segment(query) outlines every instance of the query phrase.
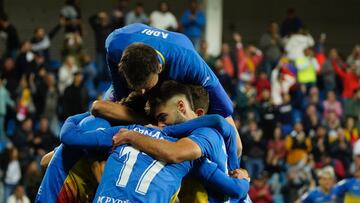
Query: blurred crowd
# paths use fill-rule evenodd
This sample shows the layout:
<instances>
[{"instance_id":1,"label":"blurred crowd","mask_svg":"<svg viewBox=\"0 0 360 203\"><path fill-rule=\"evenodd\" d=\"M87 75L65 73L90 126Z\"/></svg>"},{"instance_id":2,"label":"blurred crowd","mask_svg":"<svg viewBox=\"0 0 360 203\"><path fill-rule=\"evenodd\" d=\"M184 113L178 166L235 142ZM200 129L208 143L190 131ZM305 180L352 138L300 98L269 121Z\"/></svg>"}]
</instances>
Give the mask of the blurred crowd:
<instances>
[{"instance_id":1,"label":"blurred crowd","mask_svg":"<svg viewBox=\"0 0 360 203\"><path fill-rule=\"evenodd\" d=\"M359 139L360 115L360 45L355 45L353 51L348 56L338 52L336 48L326 47L326 35L322 34L315 39L293 9L289 9L286 18L280 23L272 22L256 44L244 44L240 33L234 32L232 42L223 43L220 56L212 56L207 51L208 43L202 39L206 19L196 0L190 1L188 9L184 11L182 16L175 16L169 9L167 2L161 2L156 10L147 15L142 4L138 3L131 9L128 0L119 0L112 10L108 12L102 11L86 18L81 13L81 9L76 0L66 0L59 12L60 16L57 24L49 32L42 27L35 28L31 39L19 39L16 27L4 12L0 14L0 36L5 42L5 49L0 52L0 201L12 203L20 199L24 202L31 202L36 195L42 176L39 162L42 156L59 144L58 135L62 122L69 116L87 111L93 100L100 98L110 84L110 77L106 63L105 39L113 30L132 23L145 23L158 28L181 32L188 36L200 54L213 70L233 101L235 111L234 118L243 143L242 166L247 169L252 179L252 186L249 193L254 203L279 202L295 202L303 193L318 185L317 170L329 166L333 168L337 181L352 176L360 166L360 143ZM95 55L91 56L85 49L82 24L89 23L93 31L95 46ZM51 50L51 39L60 32L63 37L63 45L61 50ZM53 58L50 51L59 51L61 58Z\"/></svg>"}]
</instances>

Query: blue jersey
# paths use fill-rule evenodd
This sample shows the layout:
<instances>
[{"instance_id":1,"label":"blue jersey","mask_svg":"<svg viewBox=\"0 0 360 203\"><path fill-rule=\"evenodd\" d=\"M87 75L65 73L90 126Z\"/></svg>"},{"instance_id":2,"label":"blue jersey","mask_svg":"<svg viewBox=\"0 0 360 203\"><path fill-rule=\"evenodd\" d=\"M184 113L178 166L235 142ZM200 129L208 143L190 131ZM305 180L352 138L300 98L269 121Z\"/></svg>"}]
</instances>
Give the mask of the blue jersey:
<instances>
[{"instance_id":1,"label":"blue jersey","mask_svg":"<svg viewBox=\"0 0 360 203\"><path fill-rule=\"evenodd\" d=\"M318 187L313 190L309 192L304 194L301 198L301 202L304 203L335 203L337 202L337 198L333 187L329 193L330 194L325 194L324 192L320 191L322 190Z\"/></svg>"},{"instance_id":2,"label":"blue jersey","mask_svg":"<svg viewBox=\"0 0 360 203\"><path fill-rule=\"evenodd\" d=\"M335 191L336 195L343 199L344 199L343 203L355 203L360 202L360 180L356 178L348 178L350 179L345 179L336 184L335 189Z\"/></svg>"},{"instance_id":3,"label":"blue jersey","mask_svg":"<svg viewBox=\"0 0 360 203\"><path fill-rule=\"evenodd\" d=\"M132 24L116 30L111 33L106 40L107 62L112 76L115 100L118 100L128 95L130 91L125 81L118 72L118 67L123 51L130 45L134 43L143 43L150 46L156 50L158 54L160 63L163 64L164 70L160 75L160 81L169 80L175 80L180 82L200 85L208 90L210 98L210 113L219 114L225 117L230 116L233 111L232 102L219 82L217 78L210 68L196 51L193 46L190 40L183 34L154 28L143 24Z\"/></svg>"},{"instance_id":4,"label":"blue jersey","mask_svg":"<svg viewBox=\"0 0 360 203\"><path fill-rule=\"evenodd\" d=\"M54 155L49 163L35 199L35 202L40 203L55 203L84 202L90 202L95 194L97 186L97 182L91 170L90 161L89 163L88 157L101 153L106 153L98 150L90 150L62 144L54 150ZM100 127L105 128L110 127L107 121L97 118L95 123L95 117L89 116L80 123L81 127L88 130L94 130Z\"/></svg>"},{"instance_id":5,"label":"blue jersey","mask_svg":"<svg viewBox=\"0 0 360 203\"><path fill-rule=\"evenodd\" d=\"M129 146L125 145L116 148L109 158L105 167L105 170L95 198L94 202L123 201L147 202L150 200L156 202L168 201L176 194L183 176L188 173L190 169L197 165L195 161L188 161L178 164L167 164L160 162L145 154ZM220 192L225 192L235 196L241 197L245 196L248 190L248 183L246 180L234 179L229 178L224 172L226 172L226 160L225 147L222 140L222 137L214 130L206 128L201 128L195 131L188 137L200 146L203 157L210 158L219 165L207 167L202 167L202 177L213 184L222 184ZM170 141L175 141L176 139L167 136L162 132L157 129L151 129L136 125L114 127L106 129L99 129L95 131L84 131L75 127L77 121L71 122L66 121L62 130L61 137L62 142L75 146L112 146L112 136L118 132L120 128L126 128L130 130L134 130L157 139L166 139ZM231 181L224 183L228 178ZM219 200L214 202L223 202L223 200Z\"/></svg>"}]
</instances>

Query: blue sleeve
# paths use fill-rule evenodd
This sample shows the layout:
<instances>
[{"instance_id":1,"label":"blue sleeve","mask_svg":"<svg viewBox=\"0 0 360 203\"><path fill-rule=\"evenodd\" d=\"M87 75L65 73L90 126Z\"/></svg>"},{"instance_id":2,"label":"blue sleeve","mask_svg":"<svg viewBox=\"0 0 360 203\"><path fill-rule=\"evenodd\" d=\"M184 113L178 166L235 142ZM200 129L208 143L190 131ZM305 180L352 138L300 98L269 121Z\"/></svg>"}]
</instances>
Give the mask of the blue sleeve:
<instances>
[{"instance_id":1,"label":"blue sleeve","mask_svg":"<svg viewBox=\"0 0 360 203\"><path fill-rule=\"evenodd\" d=\"M353 179L345 179L341 181L336 184L334 188L334 193L338 196L342 197L346 194Z\"/></svg>"},{"instance_id":2,"label":"blue sleeve","mask_svg":"<svg viewBox=\"0 0 360 203\"><path fill-rule=\"evenodd\" d=\"M220 137L216 132L214 129L206 128L199 128L195 130L187 137L190 139L194 142L200 147L202 154L202 156L209 157L213 157L217 155L211 154L211 149L213 149L213 147L214 143L218 144L220 141Z\"/></svg>"},{"instance_id":3,"label":"blue sleeve","mask_svg":"<svg viewBox=\"0 0 360 203\"><path fill-rule=\"evenodd\" d=\"M218 115L214 114L215 115L205 115L180 124L168 126L162 130L169 136L179 138L184 137L190 134L194 130L198 128L204 127L213 128L217 130L223 137L225 143L228 156L228 164L230 170L234 170L240 168L239 158L237 157L236 132L233 126L232 126L222 117Z\"/></svg>"},{"instance_id":4,"label":"blue sleeve","mask_svg":"<svg viewBox=\"0 0 360 203\"><path fill-rule=\"evenodd\" d=\"M65 122L61 130L60 135L60 140L63 144L67 145L83 147L112 147L112 137L122 128L128 128L125 126L120 126L103 129L87 131L78 127L78 123L89 114L85 112L85 114L76 115L68 118Z\"/></svg>"},{"instance_id":5,"label":"blue sleeve","mask_svg":"<svg viewBox=\"0 0 360 203\"><path fill-rule=\"evenodd\" d=\"M231 116L233 113L233 103L220 83L219 83L215 86L211 86L207 88L209 95L210 102L209 111L210 114L219 114L226 118L227 117Z\"/></svg>"},{"instance_id":6,"label":"blue sleeve","mask_svg":"<svg viewBox=\"0 0 360 203\"><path fill-rule=\"evenodd\" d=\"M310 192L308 192L304 194L301 198L301 203L313 203L312 200L312 193Z\"/></svg>"},{"instance_id":7,"label":"blue sleeve","mask_svg":"<svg viewBox=\"0 0 360 203\"><path fill-rule=\"evenodd\" d=\"M203 180L209 185L222 193L231 197L232 198L241 199L246 197L250 187L249 183L246 179L242 179L232 178L219 169L218 170L217 164L214 163L206 159L206 160L201 161L198 165L195 172L199 177L199 178Z\"/></svg>"}]
</instances>

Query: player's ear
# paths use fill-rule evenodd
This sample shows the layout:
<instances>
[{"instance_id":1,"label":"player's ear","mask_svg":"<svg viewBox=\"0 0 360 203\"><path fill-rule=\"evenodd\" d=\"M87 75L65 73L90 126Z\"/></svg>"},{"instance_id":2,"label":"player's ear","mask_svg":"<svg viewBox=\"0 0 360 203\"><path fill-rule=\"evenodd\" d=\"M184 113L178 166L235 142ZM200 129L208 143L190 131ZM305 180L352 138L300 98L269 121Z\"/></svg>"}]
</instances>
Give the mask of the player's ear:
<instances>
[{"instance_id":1,"label":"player's ear","mask_svg":"<svg viewBox=\"0 0 360 203\"><path fill-rule=\"evenodd\" d=\"M186 113L186 107L184 101L180 99L179 101L178 99L177 106L179 111L184 114Z\"/></svg>"},{"instance_id":2,"label":"player's ear","mask_svg":"<svg viewBox=\"0 0 360 203\"><path fill-rule=\"evenodd\" d=\"M199 108L195 110L195 112L198 116L202 116L206 114L205 113L204 109L200 108Z\"/></svg>"}]
</instances>

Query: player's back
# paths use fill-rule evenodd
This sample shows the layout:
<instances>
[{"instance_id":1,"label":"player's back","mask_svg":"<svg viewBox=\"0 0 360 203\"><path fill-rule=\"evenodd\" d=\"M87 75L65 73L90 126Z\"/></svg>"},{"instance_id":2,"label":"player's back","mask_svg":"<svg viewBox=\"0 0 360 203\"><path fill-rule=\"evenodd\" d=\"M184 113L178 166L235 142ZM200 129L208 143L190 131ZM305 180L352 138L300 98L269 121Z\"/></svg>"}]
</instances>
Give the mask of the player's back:
<instances>
[{"instance_id":1,"label":"player's back","mask_svg":"<svg viewBox=\"0 0 360 203\"><path fill-rule=\"evenodd\" d=\"M105 202L155 202L159 203L164 202L169 202L175 198L180 186L182 178L188 173L191 167L191 162L187 161L177 164L169 164L159 161L144 153L128 145L123 145L116 148L110 156L107 161L101 181L97 190L94 202L100 203ZM171 141L177 140L166 136L156 129L151 129L140 126L133 125L129 130L134 130L143 134L159 139L165 139Z\"/></svg>"}]
</instances>

